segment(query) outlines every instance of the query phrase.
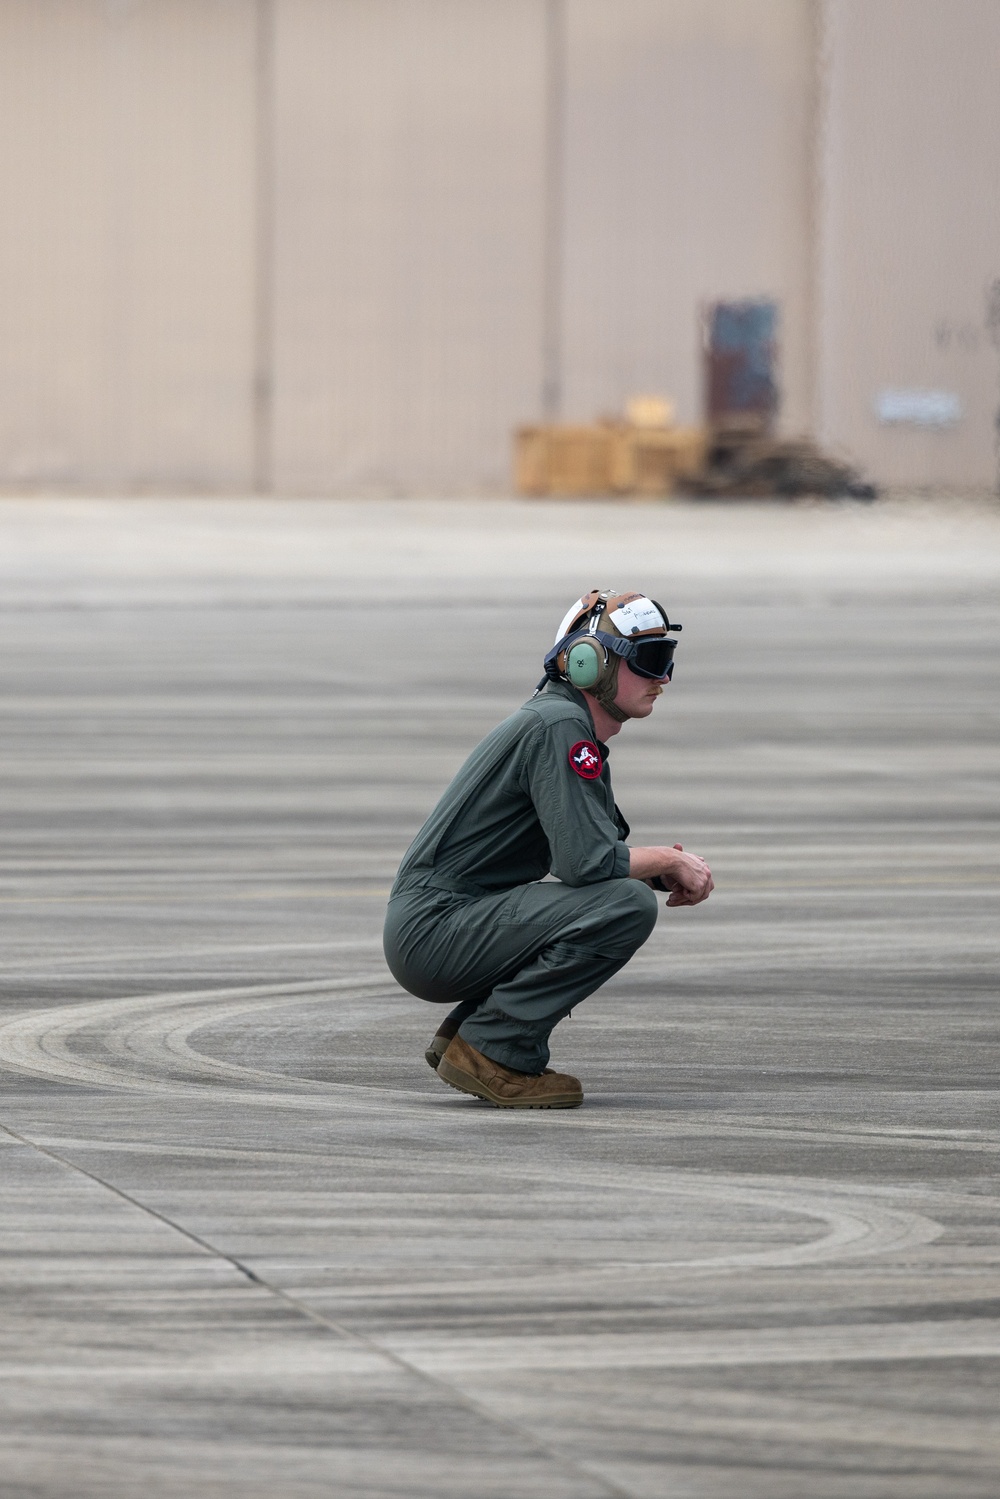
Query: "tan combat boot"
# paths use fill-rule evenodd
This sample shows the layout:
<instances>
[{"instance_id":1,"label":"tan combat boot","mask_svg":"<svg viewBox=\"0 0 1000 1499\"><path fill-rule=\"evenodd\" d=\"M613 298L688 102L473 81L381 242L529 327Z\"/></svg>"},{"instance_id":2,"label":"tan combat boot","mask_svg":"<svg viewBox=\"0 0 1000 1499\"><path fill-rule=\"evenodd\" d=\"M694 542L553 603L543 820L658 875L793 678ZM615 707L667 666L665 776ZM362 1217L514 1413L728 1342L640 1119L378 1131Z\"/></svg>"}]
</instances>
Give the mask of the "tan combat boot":
<instances>
[{"instance_id":1,"label":"tan combat boot","mask_svg":"<svg viewBox=\"0 0 1000 1499\"><path fill-rule=\"evenodd\" d=\"M511 1070L492 1060L470 1046L459 1034L449 1044L437 1068L438 1076L455 1088L483 1099L499 1108L569 1108L579 1106L583 1100L583 1092L579 1079L547 1070L538 1076Z\"/></svg>"}]
</instances>

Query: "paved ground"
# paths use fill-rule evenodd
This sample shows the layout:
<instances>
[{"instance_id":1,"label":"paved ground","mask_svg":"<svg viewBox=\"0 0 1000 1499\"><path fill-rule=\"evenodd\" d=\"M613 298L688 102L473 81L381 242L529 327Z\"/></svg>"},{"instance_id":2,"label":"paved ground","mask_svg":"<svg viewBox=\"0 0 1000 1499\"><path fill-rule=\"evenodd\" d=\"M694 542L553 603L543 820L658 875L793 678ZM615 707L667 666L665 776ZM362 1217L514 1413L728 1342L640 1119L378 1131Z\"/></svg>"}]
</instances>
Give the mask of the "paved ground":
<instances>
[{"instance_id":1,"label":"paved ground","mask_svg":"<svg viewBox=\"0 0 1000 1499\"><path fill-rule=\"evenodd\" d=\"M667 1499L996 1496L1000 1458L1000 1205L998 1199L997 835L1000 512L984 504L895 502L866 507L113 503L28 500L0 504L0 808L7 833L2 865L0 1461L2 1499L396 1499ZM471 744L534 686L541 649L572 596L597 582L646 585L686 624L675 683L652 721L625 731L613 750L618 795L641 841L680 841L710 857L719 889L705 908L666 913L636 961L557 1032L556 1060L585 1079L587 1106L570 1114L500 1114L443 1087L420 1056L437 1016L388 979L377 938L387 885L408 839Z\"/></svg>"}]
</instances>

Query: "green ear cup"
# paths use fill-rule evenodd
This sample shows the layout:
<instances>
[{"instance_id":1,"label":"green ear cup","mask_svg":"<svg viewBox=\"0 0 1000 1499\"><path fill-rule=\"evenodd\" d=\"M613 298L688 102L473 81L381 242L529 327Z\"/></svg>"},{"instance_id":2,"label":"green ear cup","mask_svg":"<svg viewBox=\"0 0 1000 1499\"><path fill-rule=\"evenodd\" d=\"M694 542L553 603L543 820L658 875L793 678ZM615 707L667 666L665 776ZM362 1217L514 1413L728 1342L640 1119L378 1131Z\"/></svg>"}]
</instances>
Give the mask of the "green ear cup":
<instances>
[{"instance_id":1,"label":"green ear cup","mask_svg":"<svg viewBox=\"0 0 1000 1499\"><path fill-rule=\"evenodd\" d=\"M589 689L596 684L601 674L604 654L599 643L588 640L580 640L570 647L566 655L565 676L572 685L579 689Z\"/></svg>"}]
</instances>

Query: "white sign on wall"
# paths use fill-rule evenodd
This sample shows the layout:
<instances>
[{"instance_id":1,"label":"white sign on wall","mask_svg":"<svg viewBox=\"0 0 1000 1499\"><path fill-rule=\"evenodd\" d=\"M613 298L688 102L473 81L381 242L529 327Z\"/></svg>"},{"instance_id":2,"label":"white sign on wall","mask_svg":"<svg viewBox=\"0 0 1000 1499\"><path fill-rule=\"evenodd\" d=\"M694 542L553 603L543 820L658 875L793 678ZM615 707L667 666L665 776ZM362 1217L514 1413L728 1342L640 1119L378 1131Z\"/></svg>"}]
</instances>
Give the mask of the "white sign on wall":
<instances>
[{"instance_id":1,"label":"white sign on wall","mask_svg":"<svg viewBox=\"0 0 1000 1499\"><path fill-rule=\"evenodd\" d=\"M921 389L884 389L877 394L875 405L878 420L884 424L904 424L925 427L949 427L958 423L963 415L960 399L956 393L943 390Z\"/></svg>"}]
</instances>

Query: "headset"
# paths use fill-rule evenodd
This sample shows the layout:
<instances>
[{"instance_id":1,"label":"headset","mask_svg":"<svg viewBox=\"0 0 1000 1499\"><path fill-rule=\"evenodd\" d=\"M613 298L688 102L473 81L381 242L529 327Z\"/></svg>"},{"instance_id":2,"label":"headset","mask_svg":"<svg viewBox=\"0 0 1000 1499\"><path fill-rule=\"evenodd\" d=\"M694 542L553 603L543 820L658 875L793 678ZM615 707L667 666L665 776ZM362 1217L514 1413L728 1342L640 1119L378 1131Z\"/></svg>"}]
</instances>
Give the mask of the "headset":
<instances>
[{"instance_id":1,"label":"headset","mask_svg":"<svg viewBox=\"0 0 1000 1499\"><path fill-rule=\"evenodd\" d=\"M615 658L623 660L635 674L652 680L667 681L671 679L676 641L662 636L631 639L599 630L599 621L613 595L609 590L598 594L584 616L577 619L575 627L557 641L544 658L545 675L536 690L540 691L547 681L565 681L580 690L595 691L607 678ZM655 600L649 599L661 616L666 630L680 632L683 626L669 621L666 610Z\"/></svg>"}]
</instances>

